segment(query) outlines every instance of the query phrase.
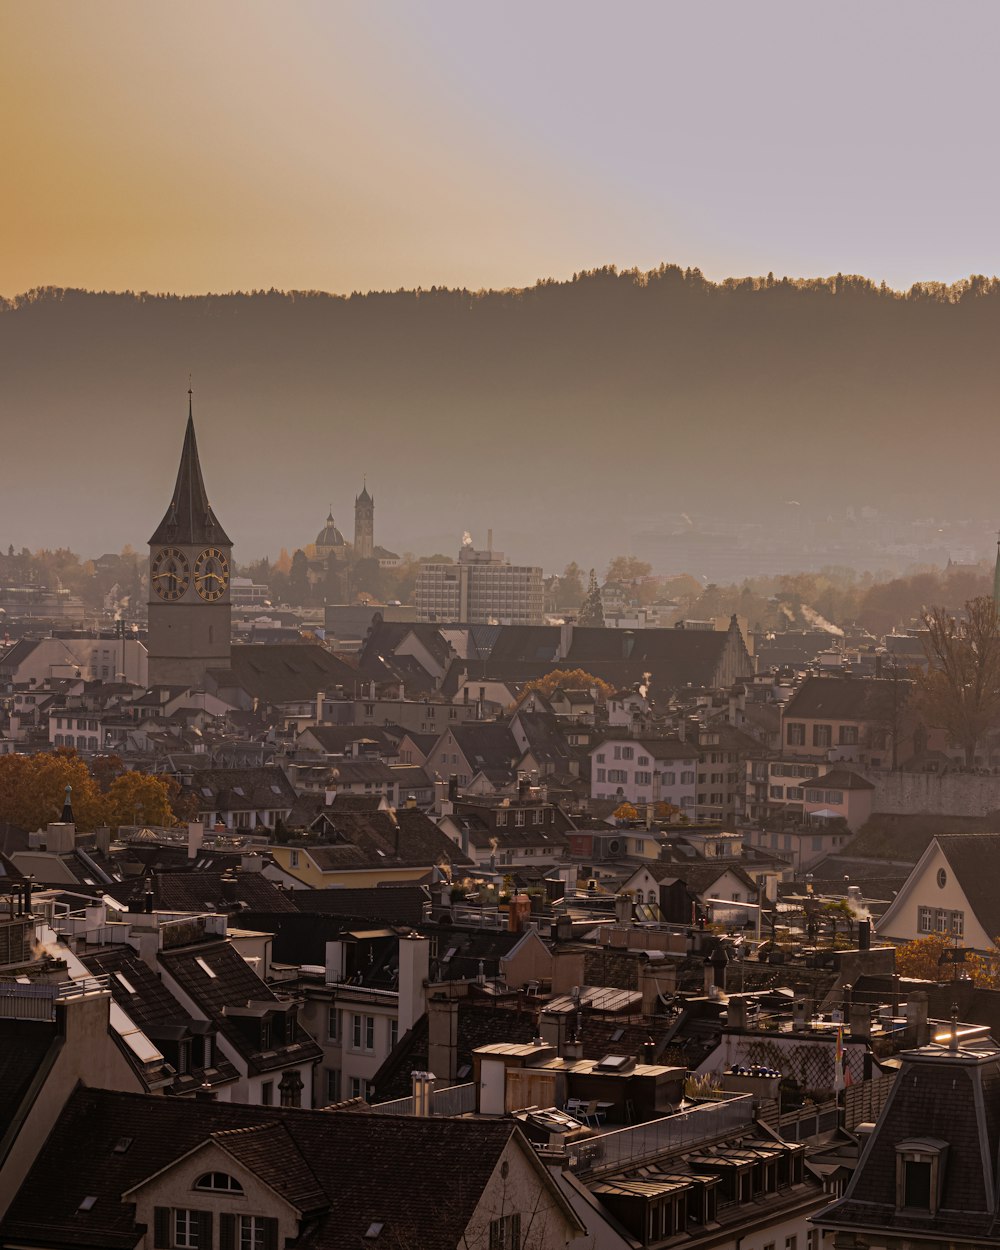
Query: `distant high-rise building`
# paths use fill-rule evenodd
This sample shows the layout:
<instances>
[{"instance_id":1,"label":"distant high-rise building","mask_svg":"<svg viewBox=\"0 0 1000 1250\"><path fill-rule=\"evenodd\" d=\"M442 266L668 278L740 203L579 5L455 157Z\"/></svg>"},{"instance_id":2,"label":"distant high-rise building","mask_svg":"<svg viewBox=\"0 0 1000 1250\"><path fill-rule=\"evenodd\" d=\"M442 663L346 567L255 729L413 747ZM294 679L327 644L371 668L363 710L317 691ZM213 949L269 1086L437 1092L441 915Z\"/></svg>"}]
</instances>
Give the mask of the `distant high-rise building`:
<instances>
[{"instance_id":1,"label":"distant high-rise building","mask_svg":"<svg viewBox=\"0 0 1000 1250\"><path fill-rule=\"evenodd\" d=\"M365 560L373 558L375 549L374 538L374 500L367 490L366 482L362 492L355 501L354 555L356 560Z\"/></svg>"},{"instance_id":2,"label":"distant high-rise building","mask_svg":"<svg viewBox=\"0 0 1000 1250\"><path fill-rule=\"evenodd\" d=\"M149 541L148 678L151 685L203 686L207 669L229 667L231 644L230 570L232 543L210 507L201 471L189 392L189 414L175 487L167 512Z\"/></svg>"},{"instance_id":3,"label":"distant high-rise building","mask_svg":"<svg viewBox=\"0 0 1000 1250\"><path fill-rule=\"evenodd\" d=\"M543 619L542 568L535 566L514 566L505 560L502 552L492 551L492 531L486 551L474 550L470 539L462 546L457 563L423 563L417 576L414 600L418 620L468 623L539 624Z\"/></svg>"}]
</instances>

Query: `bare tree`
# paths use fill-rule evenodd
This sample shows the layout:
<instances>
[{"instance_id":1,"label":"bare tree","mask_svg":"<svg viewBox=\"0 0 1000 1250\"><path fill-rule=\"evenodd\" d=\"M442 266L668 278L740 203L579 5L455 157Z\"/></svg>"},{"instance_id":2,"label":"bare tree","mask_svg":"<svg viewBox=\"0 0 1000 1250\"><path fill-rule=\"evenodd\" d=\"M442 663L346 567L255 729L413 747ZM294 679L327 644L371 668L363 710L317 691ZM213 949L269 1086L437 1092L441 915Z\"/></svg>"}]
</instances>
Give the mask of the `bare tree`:
<instances>
[{"instance_id":1,"label":"bare tree","mask_svg":"<svg viewBox=\"0 0 1000 1250\"><path fill-rule=\"evenodd\" d=\"M967 768L973 766L978 745L990 729L1000 723L1000 615L992 598L980 597L966 602L964 619L957 620L940 607L924 613L923 618L927 631L923 646L929 663L928 671L917 676L920 704L929 723L945 730L953 741L963 748Z\"/></svg>"}]
</instances>

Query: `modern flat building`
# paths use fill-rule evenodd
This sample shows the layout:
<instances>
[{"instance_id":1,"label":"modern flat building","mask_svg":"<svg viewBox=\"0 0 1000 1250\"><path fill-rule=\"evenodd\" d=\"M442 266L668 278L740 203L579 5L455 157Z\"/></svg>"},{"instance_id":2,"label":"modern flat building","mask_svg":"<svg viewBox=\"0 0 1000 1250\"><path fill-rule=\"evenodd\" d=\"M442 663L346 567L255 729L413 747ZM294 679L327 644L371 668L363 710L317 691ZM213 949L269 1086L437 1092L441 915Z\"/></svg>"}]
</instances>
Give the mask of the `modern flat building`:
<instances>
[{"instance_id":1,"label":"modern flat building","mask_svg":"<svg viewBox=\"0 0 1000 1250\"><path fill-rule=\"evenodd\" d=\"M514 566L504 559L503 553L492 550L492 532L486 550L476 550L469 541L463 544L456 563L422 563L416 582L415 601L418 621L459 622L474 624L541 624L543 619L542 568L535 566Z\"/></svg>"}]
</instances>

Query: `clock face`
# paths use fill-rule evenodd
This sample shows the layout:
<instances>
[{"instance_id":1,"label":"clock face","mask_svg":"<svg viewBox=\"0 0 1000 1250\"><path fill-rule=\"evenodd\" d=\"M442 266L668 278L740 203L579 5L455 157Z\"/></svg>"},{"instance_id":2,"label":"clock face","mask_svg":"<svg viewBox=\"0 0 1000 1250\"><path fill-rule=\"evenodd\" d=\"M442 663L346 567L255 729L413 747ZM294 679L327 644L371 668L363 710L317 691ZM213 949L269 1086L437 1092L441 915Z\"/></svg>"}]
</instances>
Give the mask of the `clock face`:
<instances>
[{"instance_id":1,"label":"clock face","mask_svg":"<svg viewBox=\"0 0 1000 1250\"><path fill-rule=\"evenodd\" d=\"M212 602L221 598L227 589L229 578L229 563L227 557L220 549L208 548L201 552L196 561L194 571L194 582L198 595L207 602Z\"/></svg>"},{"instance_id":2,"label":"clock face","mask_svg":"<svg viewBox=\"0 0 1000 1250\"><path fill-rule=\"evenodd\" d=\"M151 579L152 587L158 597L167 602L174 602L182 597L190 584L190 568L188 560L182 551L169 547L160 550L153 558L151 565Z\"/></svg>"}]
</instances>

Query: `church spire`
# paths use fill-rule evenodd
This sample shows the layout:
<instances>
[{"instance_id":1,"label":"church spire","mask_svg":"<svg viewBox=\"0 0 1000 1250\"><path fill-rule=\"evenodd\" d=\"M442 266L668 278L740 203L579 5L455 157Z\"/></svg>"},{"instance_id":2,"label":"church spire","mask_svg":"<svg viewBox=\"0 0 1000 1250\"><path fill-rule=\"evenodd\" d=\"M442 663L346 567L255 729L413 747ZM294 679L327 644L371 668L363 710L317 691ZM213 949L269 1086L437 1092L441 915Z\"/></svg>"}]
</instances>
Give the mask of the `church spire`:
<instances>
[{"instance_id":1,"label":"church spire","mask_svg":"<svg viewBox=\"0 0 1000 1250\"><path fill-rule=\"evenodd\" d=\"M151 546L170 544L181 545L216 544L231 546L231 542L215 517L210 506L201 470L193 419L193 395L189 387L189 412L177 478L170 504L159 526L149 541Z\"/></svg>"}]
</instances>

